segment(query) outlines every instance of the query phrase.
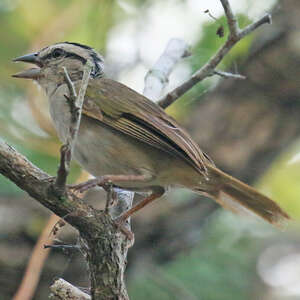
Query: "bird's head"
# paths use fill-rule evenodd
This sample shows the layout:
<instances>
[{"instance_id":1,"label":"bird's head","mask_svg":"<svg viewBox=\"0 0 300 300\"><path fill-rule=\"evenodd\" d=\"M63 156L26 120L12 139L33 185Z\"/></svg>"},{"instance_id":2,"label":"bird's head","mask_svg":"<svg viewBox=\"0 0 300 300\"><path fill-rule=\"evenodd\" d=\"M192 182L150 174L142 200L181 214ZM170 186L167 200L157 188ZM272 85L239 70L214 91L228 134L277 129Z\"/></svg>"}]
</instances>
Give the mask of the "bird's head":
<instances>
[{"instance_id":1,"label":"bird's head","mask_svg":"<svg viewBox=\"0 0 300 300\"><path fill-rule=\"evenodd\" d=\"M18 57L12 61L30 63L36 65L36 67L25 70L14 75L12 77L32 79L37 81L43 85L43 84L51 82L57 84L64 82L64 72L63 67L65 67L72 81L78 80L82 78L84 66L89 60L92 64L93 68L92 67L91 77L100 77L103 75L104 63L103 57L93 49L91 47L76 43L65 42L59 43L44 48L36 52Z\"/></svg>"}]
</instances>

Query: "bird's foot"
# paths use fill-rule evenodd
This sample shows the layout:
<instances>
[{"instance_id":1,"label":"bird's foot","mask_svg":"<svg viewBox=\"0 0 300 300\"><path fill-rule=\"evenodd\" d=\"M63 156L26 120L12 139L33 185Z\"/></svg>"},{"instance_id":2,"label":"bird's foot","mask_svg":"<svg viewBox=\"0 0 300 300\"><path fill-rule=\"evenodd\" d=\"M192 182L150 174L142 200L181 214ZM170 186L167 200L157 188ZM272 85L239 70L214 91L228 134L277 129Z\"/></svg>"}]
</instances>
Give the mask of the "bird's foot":
<instances>
[{"instance_id":1,"label":"bird's foot","mask_svg":"<svg viewBox=\"0 0 300 300\"><path fill-rule=\"evenodd\" d=\"M95 178L75 185L69 185L69 188L77 192L82 193L94 187L99 186L103 187L105 189L112 184L109 179L104 178L102 177L98 177L100 178Z\"/></svg>"},{"instance_id":2,"label":"bird's foot","mask_svg":"<svg viewBox=\"0 0 300 300\"><path fill-rule=\"evenodd\" d=\"M122 215L114 219L115 226L127 237L128 241L127 247L129 248L133 246L135 239L134 237L134 233L127 227L125 223L126 223L127 217L125 219Z\"/></svg>"}]
</instances>

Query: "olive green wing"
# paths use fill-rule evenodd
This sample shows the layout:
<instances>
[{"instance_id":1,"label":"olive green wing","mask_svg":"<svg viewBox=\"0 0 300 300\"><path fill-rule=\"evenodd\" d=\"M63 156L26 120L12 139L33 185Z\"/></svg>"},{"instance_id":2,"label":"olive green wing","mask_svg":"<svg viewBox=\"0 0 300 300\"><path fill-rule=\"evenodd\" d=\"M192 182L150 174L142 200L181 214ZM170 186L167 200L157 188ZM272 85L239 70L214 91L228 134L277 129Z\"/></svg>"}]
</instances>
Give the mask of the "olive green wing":
<instances>
[{"instance_id":1,"label":"olive green wing","mask_svg":"<svg viewBox=\"0 0 300 300\"><path fill-rule=\"evenodd\" d=\"M207 155L203 153L199 147L192 139L188 133L178 125L176 121L165 113L160 107L142 95L120 83L109 79L101 78L102 79L91 80L87 90L83 108L83 113L130 136L159 149L182 158L199 171L205 173L207 163L214 164Z\"/></svg>"}]
</instances>

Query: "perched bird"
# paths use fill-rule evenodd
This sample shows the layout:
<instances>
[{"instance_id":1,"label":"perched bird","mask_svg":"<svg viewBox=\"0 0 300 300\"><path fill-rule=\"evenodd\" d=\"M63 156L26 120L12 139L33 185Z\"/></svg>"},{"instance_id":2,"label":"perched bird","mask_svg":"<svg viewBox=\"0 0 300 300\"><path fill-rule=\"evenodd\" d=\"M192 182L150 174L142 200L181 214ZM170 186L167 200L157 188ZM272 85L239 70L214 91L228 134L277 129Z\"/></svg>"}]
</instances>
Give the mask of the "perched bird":
<instances>
[{"instance_id":1,"label":"perched bird","mask_svg":"<svg viewBox=\"0 0 300 300\"><path fill-rule=\"evenodd\" d=\"M253 188L223 172L216 167L213 162L199 147L190 136L173 118L169 116L157 105L139 93L120 83L104 77L104 60L96 51L89 47L81 44L65 42L55 44L44 48L37 52L19 57L13 61L36 64L36 67L17 73L13 77L34 79L44 89L49 99L50 113L60 139L64 143L68 134L71 114L69 105L65 96L70 94L64 75L63 67L65 67L77 90L79 90L85 64L89 61L93 66L84 100L81 123L74 149L74 157L84 169L97 178L105 178L111 181L114 185L128 190L150 192L151 194L135 206L120 216L118 220L121 224L133 213L163 194L168 187L175 186L187 188L199 194L205 195L213 199L223 206L235 212L249 211L261 217L270 223L277 225L289 217L276 203Z\"/></svg>"}]
</instances>

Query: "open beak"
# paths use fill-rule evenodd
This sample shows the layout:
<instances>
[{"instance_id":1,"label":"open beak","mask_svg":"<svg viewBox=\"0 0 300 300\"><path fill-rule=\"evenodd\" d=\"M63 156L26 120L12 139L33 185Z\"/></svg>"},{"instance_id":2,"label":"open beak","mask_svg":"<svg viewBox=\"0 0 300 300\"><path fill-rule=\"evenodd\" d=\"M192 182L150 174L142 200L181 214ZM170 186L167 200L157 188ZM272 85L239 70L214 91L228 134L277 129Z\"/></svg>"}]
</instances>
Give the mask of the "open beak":
<instances>
[{"instance_id":1,"label":"open beak","mask_svg":"<svg viewBox=\"0 0 300 300\"><path fill-rule=\"evenodd\" d=\"M12 77L20 78L33 79L38 79L41 75L41 70L42 64L38 57L38 53L30 53L32 54L27 54L14 59L13 61L16 62L22 62L35 64L38 68L33 68L19 72L19 73L12 75Z\"/></svg>"}]
</instances>

